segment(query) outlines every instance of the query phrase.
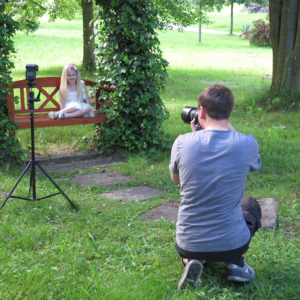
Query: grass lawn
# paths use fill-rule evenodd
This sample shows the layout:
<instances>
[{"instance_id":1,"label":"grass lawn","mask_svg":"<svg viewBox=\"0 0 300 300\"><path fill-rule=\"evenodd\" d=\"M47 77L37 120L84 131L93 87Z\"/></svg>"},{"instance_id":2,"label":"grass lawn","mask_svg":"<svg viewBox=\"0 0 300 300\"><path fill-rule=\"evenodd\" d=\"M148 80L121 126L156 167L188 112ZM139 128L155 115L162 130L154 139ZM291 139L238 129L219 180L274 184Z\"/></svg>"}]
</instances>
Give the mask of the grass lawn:
<instances>
[{"instance_id":1,"label":"grass lawn","mask_svg":"<svg viewBox=\"0 0 300 300\"><path fill-rule=\"evenodd\" d=\"M203 287L196 291L190 289L181 294L176 290L183 268L175 249L175 225L169 221L142 222L141 214L167 201L180 201L179 187L170 181L168 167L170 152L157 151L155 156L143 157L127 152L123 152L128 163L116 165L111 169L132 177L134 181L114 187L97 187L79 188L67 178L98 172L102 169L93 168L69 172L58 171L50 173L70 199L81 207L77 214L62 196L42 200L36 203L10 199L1 211L0 220L2 228L0 236L0 287L0 299L193 299L262 299L300 299L299 250L300 241L299 208L300 157L299 152L300 112L283 112L269 113L257 104L259 99L267 99L272 65L271 49L250 47L248 41L234 36L203 34L203 44L197 44L197 33L186 32L182 33L166 31L159 33L164 56L170 63L168 83L162 97L171 117L164 125L172 140L191 129L180 120L181 109L187 105L196 105L196 99L202 89L212 84L221 83L232 89L235 97L235 106L230 123L240 132L253 134L259 143L263 168L257 173L249 174L245 194L255 197L274 197L280 201L278 217L279 225L277 230L262 229L258 232L252 242L245 261L256 269L258 279L248 284L236 284L226 281L226 268L221 264L209 264L202 276ZM36 76L60 76L64 64L70 61L80 65L82 57L82 43L81 20L77 19L71 22L61 21L54 23L43 22L37 32L28 36L20 32L15 38L15 45L18 50L13 76L16 81L25 77L25 65L29 63L38 64L40 69ZM51 147L65 147L93 134L93 126L70 126L59 128L36 129L36 144L41 153L49 155ZM164 190L163 194L149 201L125 203L99 197L99 193L143 184ZM0 169L0 192L9 192L20 175L23 167ZM39 175L37 179L38 196L47 195L56 191L47 179ZM16 134L25 148L30 144L30 130L21 130ZM18 186L16 194L27 196L29 180L28 175ZM81 78L93 78L92 74L84 73Z\"/></svg>"},{"instance_id":2,"label":"grass lawn","mask_svg":"<svg viewBox=\"0 0 300 300\"><path fill-rule=\"evenodd\" d=\"M250 24L250 29L254 28L252 22L257 20L262 19L266 21L267 13L250 13L243 10L243 5L234 4L233 19L233 32L242 32L242 26L245 24ZM209 20L213 22L213 24L207 24L209 25L204 24L202 28L226 31L230 31L231 14L230 7L225 7L219 12L215 11L207 14ZM194 27L198 27L198 24L195 24Z\"/></svg>"}]
</instances>

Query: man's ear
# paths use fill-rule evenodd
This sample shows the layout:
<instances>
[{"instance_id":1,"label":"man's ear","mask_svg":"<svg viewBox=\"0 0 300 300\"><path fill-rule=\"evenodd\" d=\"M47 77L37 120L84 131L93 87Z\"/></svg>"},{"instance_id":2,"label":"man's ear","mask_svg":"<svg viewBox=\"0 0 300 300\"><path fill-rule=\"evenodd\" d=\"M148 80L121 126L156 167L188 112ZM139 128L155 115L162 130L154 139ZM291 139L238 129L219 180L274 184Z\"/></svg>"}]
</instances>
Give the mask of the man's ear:
<instances>
[{"instance_id":1,"label":"man's ear","mask_svg":"<svg viewBox=\"0 0 300 300\"><path fill-rule=\"evenodd\" d=\"M198 113L200 117L200 119L204 119L205 117L206 112L204 107L200 106Z\"/></svg>"}]
</instances>

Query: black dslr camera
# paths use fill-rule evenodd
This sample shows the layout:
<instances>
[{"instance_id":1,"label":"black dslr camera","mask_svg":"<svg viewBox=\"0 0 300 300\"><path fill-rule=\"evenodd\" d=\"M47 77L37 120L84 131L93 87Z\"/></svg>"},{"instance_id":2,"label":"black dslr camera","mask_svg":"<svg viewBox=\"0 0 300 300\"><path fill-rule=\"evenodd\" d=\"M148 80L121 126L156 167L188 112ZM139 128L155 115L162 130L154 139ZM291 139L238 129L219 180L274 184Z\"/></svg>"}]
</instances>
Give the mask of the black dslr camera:
<instances>
[{"instance_id":1,"label":"black dslr camera","mask_svg":"<svg viewBox=\"0 0 300 300\"><path fill-rule=\"evenodd\" d=\"M28 82L33 82L36 78L36 71L38 71L38 65L32 64L27 64L26 67L26 80L30 81Z\"/></svg>"},{"instance_id":2,"label":"black dslr camera","mask_svg":"<svg viewBox=\"0 0 300 300\"><path fill-rule=\"evenodd\" d=\"M190 122L194 119L196 119L195 124L197 126L198 126L197 130L201 130L202 129L199 123L198 116L198 108L196 107L190 106L186 106L185 108L184 106L182 113L181 112L181 117L184 123L186 124L190 124Z\"/></svg>"}]
</instances>

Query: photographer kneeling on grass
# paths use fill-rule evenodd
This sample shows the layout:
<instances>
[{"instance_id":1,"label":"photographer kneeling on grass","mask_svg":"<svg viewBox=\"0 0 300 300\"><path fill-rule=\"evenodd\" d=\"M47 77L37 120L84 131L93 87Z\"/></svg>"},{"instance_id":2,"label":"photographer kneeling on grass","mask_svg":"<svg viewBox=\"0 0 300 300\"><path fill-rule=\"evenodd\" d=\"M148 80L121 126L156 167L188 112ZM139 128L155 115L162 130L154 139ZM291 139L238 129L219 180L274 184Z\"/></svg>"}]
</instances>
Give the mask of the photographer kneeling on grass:
<instances>
[{"instance_id":1,"label":"photographer kneeling on grass","mask_svg":"<svg viewBox=\"0 0 300 300\"><path fill-rule=\"evenodd\" d=\"M234 98L232 93L227 87L220 85L214 85L203 90L198 99L198 121L203 130L197 130L195 119L191 121L192 132L179 136L173 144L169 168L171 173L171 179L176 183L181 185L181 200L176 227L176 248L185 266L183 273L178 285L179 290L189 285L197 288L201 284L200 277L205 261L222 262L228 266L228 280L242 282L249 282L255 278L255 270L245 263L243 256L248 249L252 237L261 226L261 210L257 201L252 198L243 198L248 171L258 171L261 165L258 144L252 135L247 135L237 132L228 121L233 108Z\"/></svg>"}]
</instances>

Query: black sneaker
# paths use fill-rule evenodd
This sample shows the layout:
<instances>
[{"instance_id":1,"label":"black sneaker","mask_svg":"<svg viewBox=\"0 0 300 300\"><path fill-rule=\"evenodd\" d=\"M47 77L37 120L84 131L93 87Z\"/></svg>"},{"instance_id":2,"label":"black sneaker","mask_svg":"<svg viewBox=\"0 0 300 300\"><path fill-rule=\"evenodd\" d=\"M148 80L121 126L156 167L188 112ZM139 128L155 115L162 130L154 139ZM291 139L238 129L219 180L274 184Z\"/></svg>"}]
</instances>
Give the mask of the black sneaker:
<instances>
[{"instance_id":1,"label":"black sneaker","mask_svg":"<svg viewBox=\"0 0 300 300\"><path fill-rule=\"evenodd\" d=\"M203 266L201 262L197 260L192 260L188 262L188 263L185 267L182 275L180 280L178 284L178 289L184 289L187 285L187 284L194 288L196 288L202 285L200 278L203 268Z\"/></svg>"},{"instance_id":2,"label":"black sneaker","mask_svg":"<svg viewBox=\"0 0 300 300\"><path fill-rule=\"evenodd\" d=\"M228 268L228 274L227 279L231 281L244 282L248 282L253 281L256 275L255 270L245 263L244 267L240 267L234 264L230 264Z\"/></svg>"}]
</instances>

